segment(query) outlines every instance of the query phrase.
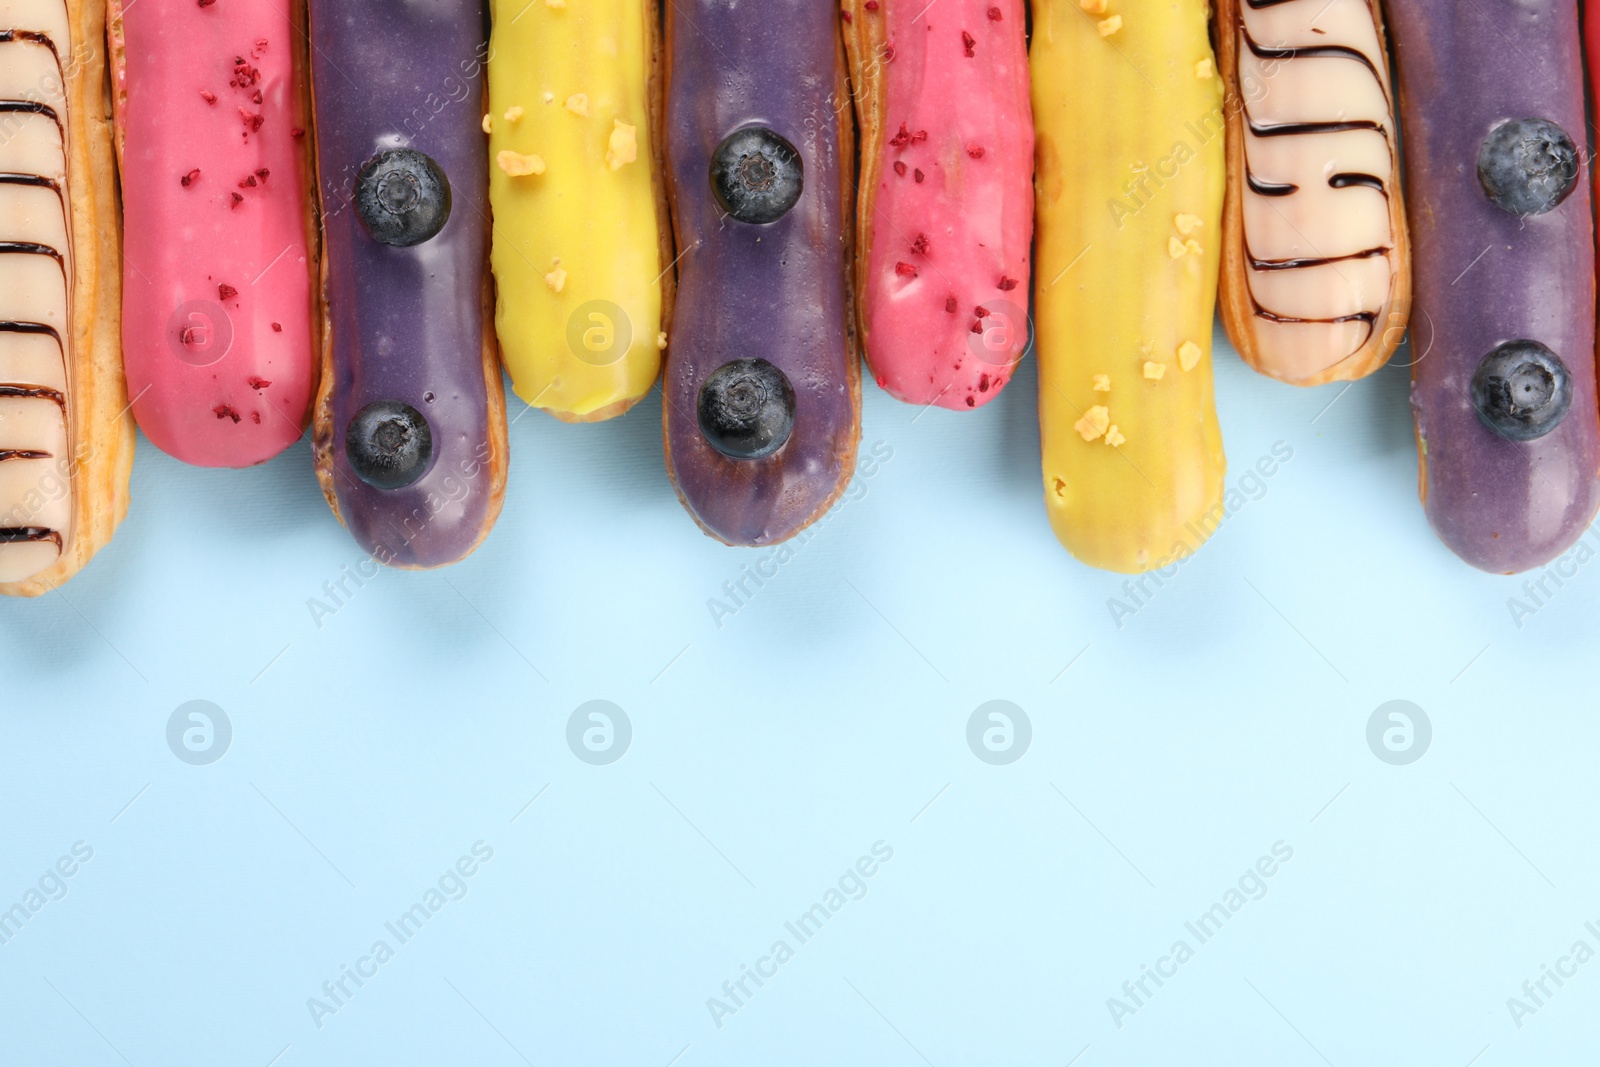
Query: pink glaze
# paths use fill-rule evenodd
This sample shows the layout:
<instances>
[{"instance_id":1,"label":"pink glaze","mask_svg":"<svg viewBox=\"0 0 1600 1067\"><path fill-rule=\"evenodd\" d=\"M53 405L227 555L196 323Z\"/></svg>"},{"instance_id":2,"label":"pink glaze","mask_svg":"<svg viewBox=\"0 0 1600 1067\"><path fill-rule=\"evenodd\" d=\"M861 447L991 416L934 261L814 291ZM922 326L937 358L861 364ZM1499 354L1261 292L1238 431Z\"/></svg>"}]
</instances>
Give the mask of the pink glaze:
<instances>
[{"instance_id":1,"label":"pink glaze","mask_svg":"<svg viewBox=\"0 0 1600 1067\"><path fill-rule=\"evenodd\" d=\"M1027 316L1033 213L1034 146L1023 0L889 0L863 16L886 18L890 56L881 68L887 87L882 148L864 298L865 352L877 383L900 400L964 410L987 402L1006 384L1028 340Z\"/></svg>"},{"instance_id":2,"label":"pink glaze","mask_svg":"<svg viewBox=\"0 0 1600 1067\"><path fill-rule=\"evenodd\" d=\"M122 19L123 40L112 40L124 210L123 354L134 415L150 442L177 458L204 467L241 467L268 460L302 436L314 387L305 126L293 61L302 32L291 20L292 3L257 0L123 0L112 4L112 19Z\"/></svg>"}]
</instances>

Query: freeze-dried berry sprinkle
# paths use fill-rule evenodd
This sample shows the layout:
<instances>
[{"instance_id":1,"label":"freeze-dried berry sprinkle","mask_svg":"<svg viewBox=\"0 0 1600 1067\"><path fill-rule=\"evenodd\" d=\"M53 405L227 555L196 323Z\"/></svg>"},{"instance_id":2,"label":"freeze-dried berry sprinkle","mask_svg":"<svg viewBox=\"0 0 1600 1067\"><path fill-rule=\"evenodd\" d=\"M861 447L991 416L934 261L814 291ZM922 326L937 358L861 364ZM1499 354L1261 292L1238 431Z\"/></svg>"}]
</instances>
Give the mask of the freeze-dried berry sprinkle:
<instances>
[{"instance_id":1,"label":"freeze-dried berry sprinkle","mask_svg":"<svg viewBox=\"0 0 1600 1067\"><path fill-rule=\"evenodd\" d=\"M236 424L241 421L241 417L231 406L224 404L220 404L213 409L214 413L219 420L226 418L230 419Z\"/></svg>"},{"instance_id":2,"label":"freeze-dried berry sprinkle","mask_svg":"<svg viewBox=\"0 0 1600 1067\"><path fill-rule=\"evenodd\" d=\"M260 412L252 412L251 417L253 423L258 425L262 422Z\"/></svg>"},{"instance_id":3,"label":"freeze-dried berry sprinkle","mask_svg":"<svg viewBox=\"0 0 1600 1067\"><path fill-rule=\"evenodd\" d=\"M251 98L253 103L259 105L263 103L263 95L259 89L253 93Z\"/></svg>"},{"instance_id":4,"label":"freeze-dried berry sprinkle","mask_svg":"<svg viewBox=\"0 0 1600 1067\"><path fill-rule=\"evenodd\" d=\"M905 176L908 169L906 164L902 161L895 161L893 167L898 176Z\"/></svg>"},{"instance_id":5,"label":"freeze-dried berry sprinkle","mask_svg":"<svg viewBox=\"0 0 1600 1067\"><path fill-rule=\"evenodd\" d=\"M238 295L238 291L230 285L223 283L219 283L218 288L219 298L224 301L232 299Z\"/></svg>"},{"instance_id":6,"label":"freeze-dried berry sprinkle","mask_svg":"<svg viewBox=\"0 0 1600 1067\"><path fill-rule=\"evenodd\" d=\"M969 394L966 398L966 404L970 409L976 406L975 398Z\"/></svg>"},{"instance_id":7,"label":"freeze-dried berry sprinkle","mask_svg":"<svg viewBox=\"0 0 1600 1067\"><path fill-rule=\"evenodd\" d=\"M239 188L243 189L256 187L258 184L257 179L252 175L240 180L237 184Z\"/></svg>"},{"instance_id":8,"label":"freeze-dried berry sprinkle","mask_svg":"<svg viewBox=\"0 0 1600 1067\"><path fill-rule=\"evenodd\" d=\"M897 275L907 277L915 278L918 274L917 268L911 264L904 262L897 262L895 270Z\"/></svg>"},{"instance_id":9,"label":"freeze-dried berry sprinkle","mask_svg":"<svg viewBox=\"0 0 1600 1067\"><path fill-rule=\"evenodd\" d=\"M843 21L848 24L853 23L853 19L850 11L841 9L840 14Z\"/></svg>"},{"instance_id":10,"label":"freeze-dried berry sprinkle","mask_svg":"<svg viewBox=\"0 0 1600 1067\"><path fill-rule=\"evenodd\" d=\"M985 153L985 148L978 146L968 146L967 153L971 159L982 159Z\"/></svg>"},{"instance_id":11,"label":"freeze-dried berry sprinkle","mask_svg":"<svg viewBox=\"0 0 1600 1067\"><path fill-rule=\"evenodd\" d=\"M879 4L878 0L867 0L864 6L865 6L866 10L873 11L877 11L879 8Z\"/></svg>"},{"instance_id":12,"label":"freeze-dried berry sprinkle","mask_svg":"<svg viewBox=\"0 0 1600 1067\"><path fill-rule=\"evenodd\" d=\"M980 320L989 316L992 313L987 309L981 305L974 308L974 313Z\"/></svg>"},{"instance_id":13,"label":"freeze-dried berry sprinkle","mask_svg":"<svg viewBox=\"0 0 1600 1067\"><path fill-rule=\"evenodd\" d=\"M914 254L926 256L929 248L929 237L924 233L919 233L910 248Z\"/></svg>"},{"instance_id":14,"label":"freeze-dried berry sprinkle","mask_svg":"<svg viewBox=\"0 0 1600 1067\"><path fill-rule=\"evenodd\" d=\"M912 136L907 123L902 122L898 132L890 139L889 144L894 147L903 147L910 143Z\"/></svg>"},{"instance_id":15,"label":"freeze-dried berry sprinkle","mask_svg":"<svg viewBox=\"0 0 1600 1067\"><path fill-rule=\"evenodd\" d=\"M201 90L200 95L208 104L213 105L216 103L217 98L215 94L206 90Z\"/></svg>"},{"instance_id":16,"label":"freeze-dried berry sprinkle","mask_svg":"<svg viewBox=\"0 0 1600 1067\"><path fill-rule=\"evenodd\" d=\"M1011 291L1017 288L1018 283L1016 280L1006 277L1002 277L999 282L997 288L1003 291Z\"/></svg>"},{"instance_id":17,"label":"freeze-dried berry sprinkle","mask_svg":"<svg viewBox=\"0 0 1600 1067\"><path fill-rule=\"evenodd\" d=\"M990 381L988 376L986 373L980 375L978 386L979 392L988 392Z\"/></svg>"},{"instance_id":18,"label":"freeze-dried berry sprinkle","mask_svg":"<svg viewBox=\"0 0 1600 1067\"><path fill-rule=\"evenodd\" d=\"M271 327L274 332L281 333L283 329L282 325L277 322L271 323Z\"/></svg>"},{"instance_id":19,"label":"freeze-dried berry sprinkle","mask_svg":"<svg viewBox=\"0 0 1600 1067\"><path fill-rule=\"evenodd\" d=\"M217 0L198 0L198 7L202 9L213 5Z\"/></svg>"},{"instance_id":20,"label":"freeze-dried berry sprinkle","mask_svg":"<svg viewBox=\"0 0 1600 1067\"><path fill-rule=\"evenodd\" d=\"M921 183L926 179L923 171L919 169L915 169L913 174L915 182Z\"/></svg>"},{"instance_id":21,"label":"freeze-dried berry sprinkle","mask_svg":"<svg viewBox=\"0 0 1600 1067\"><path fill-rule=\"evenodd\" d=\"M982 334L983 332L982 320L975 320L971 327L970 332L974 334Z\"/></svg>"},{"instance_id":22,"label":"freeze-dried berry sprinkle","mask_svg":"<svg viewBox=\"0 0 1600 1067\"><path fill-rule=\"evenodd\" d=\"M928 139L928 134L926 130L920 130L914 132L911 136L911 143L919 143Z\"/></svg>"},{"instance_id":23,"label":"freeze-dried berry sprinkle","mask_svg":"<svg viewBox=\"0 0 1600 1067\"><path fill-rule=\"evenodd\" d=\"M946 312L950 314L956 314L958 307L958 301L953 295L946 299L945 308Z\"/></svg>"},{"instance_id":24,"label":"freeze-dried berry sprinkle","mask_svg":"<svg viewBox=\"0 0 1600 1067\"><path fill-rule=\"evenodd\" d=\"M236 208L244 199L240 193L234 192L230 194L232 201L232 207Z\"/></svg>"},{"instance_id":25,"label":"freeze-dried berry sprinkle","mask_svg":"<svg viewBox=\"0 0 1600 1067\"><path fill-rule=\"evenodd\" d=\"M180 182L183 187L188 187L201 178L201 172L197 167L184 175L180 177Z\"/></svg>"},{"instance_id":26,"label":"freeze-dried berry sprinkle","mask_svg":"<svg viewBox=\"0 0 1600 1067\"><path fill-rule=\"evenodd\" d=\"M300 138L304 136L305 132L303 128L293 127L290 131L290 136L293 138Z\"/></svg>"},{"instance_id":27,"label":"freeze-dried berry sprinkle","mask_svg":"<svg viewBox=\"0 0 1600 1067\"><path fill-rule=\"evenodd\" d=\"M991 21L1002 22L1002 13L1000 8L991 6L987 12L987 16Z\"/></svg>"},{"instance_id":28,"label":"freeze-dried berry sprinkle","mask_svg":"<svg viewBox=\"0 0 1600 1067\"><path fill-rule=\"evenodd\" d=\"M976 40L968 31L962 30L962 38L965 56L971 58L975 56L975 48Z\"/></svg>"},{"instance_id":29,"label":"freeze-dried berry sprinkle","mask_svg":"<svg viewBox=\"0 0 1600 1067\"><path fill-rule=\"evenodd\" d=\"M896 56L895 48L892 42L886 42L882 48L881 54L884 62L892 62Z\"/></svg>"},{"instance_id":30,"label":"freeze-dried berry sprinkle","mask_svg":"<svg viewBox=\"0 0 1600 1067\"><path fill-rule=\"evenodd\" d=\"M268 168L263 167L258 169L255 173L258 178L264 183L269 176L270 172Z\"/></svg>"},{"instance_id":31,"label":"freeze-dried berry sprinkle","mask_svg":"<svg viewBox=\"0 0 1600 1067\"><path fill-rule=\"evenodd\" d=\"M258 391L270 387L273 382L252 375L247 381L249 386L253 389Z\"/></svg>"}]
</instances>

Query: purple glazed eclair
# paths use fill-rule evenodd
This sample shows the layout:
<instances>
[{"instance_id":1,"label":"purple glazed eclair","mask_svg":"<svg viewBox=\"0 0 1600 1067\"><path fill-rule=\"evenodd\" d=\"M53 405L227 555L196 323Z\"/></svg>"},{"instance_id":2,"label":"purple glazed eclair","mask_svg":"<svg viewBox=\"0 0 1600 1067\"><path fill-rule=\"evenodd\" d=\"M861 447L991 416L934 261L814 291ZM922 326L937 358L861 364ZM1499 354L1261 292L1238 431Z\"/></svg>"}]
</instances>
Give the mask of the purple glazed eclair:
<instances>
[{"instance_id":1,"label":"purple glazed eclair","mask_svg":"<svg viewBox=\"0 0 1600 1067\"><path fill-rule=\"evenodd\" d=\"M668 470L682 501L707 533L731 545L764 545L786 540L820 516L843 491L853 471L859 435L860 371L854 345L847 271L853 149L837 3L829 0L677 0L668 7L666 148L672 213L682 255L674 322L664 381L664 438Z\"/></svg>"},{"instance_id":2,"label":"purple glazed eclair","mask_svg":"<svg viewBox=\"0 0 1600 1067\"><path fill-rule=\"evenodd\" d=\"M1595 379L1595 265L1590 191L1580 174L1586 128L1576 0L1407 0L1389 5L1399 76L1408 203L1415 269L1413 404L1420 458L1421 492L1430 523L1451 550L1485 571L1512 573L1549 563L1579 538L1600 505L1600 438Z\"/></svg>"},{"instance_id":3,"label":"purple glazed eclair","mask_svg":"<svg viewBox=\"0 0 1600 1067\"><path fill-rule=\"evenodd\" d=\"M315 450L319 479L331 506L359 543L380 562L403 568L430 568L458 561L480 544L498 516L504 491L507 452L504 399L490 314L487 266L487 146L481 127L483 66L487 51L482 0L416 0L380 5L367 0L311 0L312 74L320 199L323 213L324 367L315 413Z\"/></svg>"}]
</instances>

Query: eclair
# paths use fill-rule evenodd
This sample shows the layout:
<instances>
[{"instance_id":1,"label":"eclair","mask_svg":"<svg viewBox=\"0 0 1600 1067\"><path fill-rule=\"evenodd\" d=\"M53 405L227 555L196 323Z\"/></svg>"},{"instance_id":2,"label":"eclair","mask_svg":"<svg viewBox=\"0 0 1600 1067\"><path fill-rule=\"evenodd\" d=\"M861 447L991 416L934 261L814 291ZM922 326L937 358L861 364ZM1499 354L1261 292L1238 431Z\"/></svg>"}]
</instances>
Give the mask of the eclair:
<instances>
[{"instance_id":1,"label":"eclair","mask_svg":"<svg viewBox=\"0 0 1600 1067\"><path fill-rule=\"evenodd\" d=\"M1208 0L1039 0L1035 5L1031 54L1037 145L1038 239L1035 290L1043 482L1048 515L1058 538L1080 561L1108 570L1138 573L1167 566L1195 551L1221 522L1225 461L1213 394L1210 352L1218 269L1224 168L1222 90L1208 35Z\"/></svg>"},{"instance_id":2,"label":"eclair","mask_svg":"<svg viewBox=\"0 0 1600 1067\"><path fill-rule=\"evenodd\" d=\"M651 389L658 377L671 303L671 229L666 214L656 123L660 98L659 9L656 0L587 0L580 4L492 0L493 28L488 74L490 111L483 119L491 153L490 196L494 211L492 259L497 288L496 321L501 351L516 393L526 402L566 421L596 421L624 413Z\"/></svg>"},{"instance_id":3,"label":"eclair","mask_svg":"<svg viewBox=\"0 0 1600 1067\"><path fill-rule=\"evenodd\" d=\"M120 288L115 174L110 121L106 118L105 10L103 0L13 0L0 6L0 595L37 596L54 589L74 575L106 543L126 513L135 434L126 393L118 341Z\"/></svg>"},{"instance_id":4,"label":"eclair","mask_svg":"<svg viewBox=\"0 0 1600 1067\"><path fill-rule=\"evenodd\" d=\"M301 438L308 421L316 366L313 343L315 247L310 146L305 111L305 26L301 5L243 0L111 0L110 46L123 210L125 255L122 349L135 418L151 443L182 461L206 467L244 467L268 460Z\"/></svg>"},{"instance_id":5,"label":"eclair","mask_svg":"<svg viewBox=\"0 0 1600 1067\"><path fill-rule=\"evenodd\" d=\"M1584 175L1587 132L1576 0L1486 0L1464 5L1444 0L1408 0L1388 10L1396 50L1416 291L1412 397L1420 462L1420 489L1429 523L1455 554L1486 572L1511 573L1549 564L1579 538L1600 508L1600 431L1595 378L1595 257L1590 188Z\"/></svg>"},{"instance_id":6,"label":"eclair","mask_svg":"<svg viewBox=\"0 0 1600 1067\"><path fill-rule=\"evenodd\" d=\"M366 0L313 0L311 5L313 101L322 218L323 370L314 419L314 449L319 478L330 504L361 546L382 564L423 569L457 562L481 543L499 514L505 486L507 449L503 390L489 309L487 145L481 128L485 42L482 0L374 5Z\"/></svg>"},{"instance_id":7,"label":"eclair","mask_svg":"<svg viewBox=\"0 0 1600 1067\"><path fill-rule=\"evenodd\" d=\"M932 7L924 0L851 0L846 6L845 42L850 56L861 145L856 278L861 343L873 377L888 393L905 402L963 410L983 405L1005 387L1030 338L1027 311L1033 226L1033 136L1024 0L949 0Z\"/></svg>"},{"instance_id":8,"label":"eclair","mask_svg":"<svg viewBox=\"0 0 1600 1067\"><path fill-rule=\"evenodd\" d=\"M731 545L764 545L786 540L819 517L840 496L853 472L859 436L860 372L854 343L848 278L853 139L837 8L830 0L764 0L759 4L711 0L674 0L667 12L666 147L671 209L681 255L673 332L663 383L664 437L668 471L683 503L707 533Z\"/></svg>"},{"instance_id":9,"label":"eclair","mask_svg":"<svg viewBox=\"0 0 1600 1067\"><path fill-rule=\"evenodd\" d=\"M1263 374L1303 387L1362 377L1383 366L1403 338L1410 309L1410 258L1400 181L1399 145L1379 0L1217 0L1218 60L1226 82L1228 171L1223 223L1220 297L1223 322L1242 359Z\"/></svg>"}]
</instances>

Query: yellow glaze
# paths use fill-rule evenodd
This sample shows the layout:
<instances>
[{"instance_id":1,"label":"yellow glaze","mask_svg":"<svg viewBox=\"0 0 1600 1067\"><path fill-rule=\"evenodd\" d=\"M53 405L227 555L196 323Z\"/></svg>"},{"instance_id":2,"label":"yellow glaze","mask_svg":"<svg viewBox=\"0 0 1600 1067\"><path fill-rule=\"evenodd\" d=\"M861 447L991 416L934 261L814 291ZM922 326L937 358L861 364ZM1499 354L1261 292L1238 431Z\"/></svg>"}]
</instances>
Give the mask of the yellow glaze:
<instances>
[{"instance_id":1,"label":"yellow glaze","mask_svg":"<svg viewBox=\"0 0 1600 1067\"><path fill-rule=\"evenodd\" d=\"M1208 0L1035 0L1031 61L1037 142L1036 322L1043 466L1047 511L1058 538L1077 558L1095 567L1133 574L1172 565L1194 551L1221 522L1225 462L1214 403L1210 352L1219 260L1225 129L1221 85L1208 39Z\"/></svg>"},{"instance_id":2,"label":"yellow glaze","mask_svg":"<svg viewBox=\"0 0 1600 1067\"><path fill-rule=\"evenodd\" d=\"M657 377L662 355L662 237L657 212L658 177L652 151L651 102L655 39L653 0L531 0L492 0L493 29L488 67L490 186L493 214L492 265L497 285L496 327L515 391L524 401L569 421L590 421L618 415L648 392Z\"/></svg>"}]
</instances>

